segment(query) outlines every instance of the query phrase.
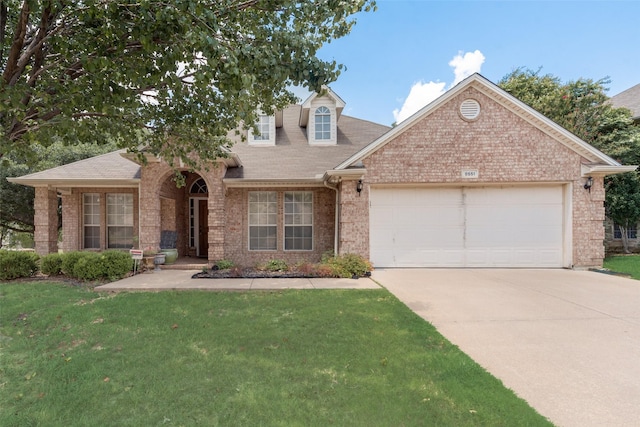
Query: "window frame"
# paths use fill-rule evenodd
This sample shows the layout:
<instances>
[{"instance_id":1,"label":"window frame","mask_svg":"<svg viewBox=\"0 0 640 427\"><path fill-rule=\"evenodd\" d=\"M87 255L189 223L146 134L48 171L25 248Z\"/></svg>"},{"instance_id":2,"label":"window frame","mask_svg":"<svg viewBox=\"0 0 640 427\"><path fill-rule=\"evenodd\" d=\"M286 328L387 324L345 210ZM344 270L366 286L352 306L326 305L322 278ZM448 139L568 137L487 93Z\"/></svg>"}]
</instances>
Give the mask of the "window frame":
<instances>
[{"instance_id":1,"label":"window frame","mask_svg":"<svg viewBox=\"0 0 640 427\"><path fill-rule=\"evenodd\" d=\"M313 252L315 243L314 234L314 191L285 191L283 197L283 250L287 252ZM310 231L309 236L287 236L288 229L304 228L308 227ZM308 248L305 247L301 248L298 247L288 248L288 242L294 243L305 239L309 239L310 243ZM287 202L288 195L292 195L294 200ZM296 196L301 196L302 201L296 200ZM302 203L302 208L295 206L299 203ZM303 205L308 205L310 209L305 209ZM289 210L287 204L292 205ZM305 195L311 200L307 201Z\"/></svg>"},{"instance_id":2,"label":"window frame","mask_svg":"<svg viewBox=\"0 0 640 427\"><path fill-rule=\"evenodd\" d=\"M331 109L326 106L322 105L315 109L314 114L314 141L319 142L331 142L332 138L331 117L332 116Z\"/></svg>"},{"instance_id":3,"label":"window frame","mask_svg":"<svg viewBox=\"0 0 640 427\"><path fill-rule=\"evenodd\" d=\"M133 247L134 225L134 198L132 193L106 193L105 198L106 220L105 219L106 245L106 249L124 249ZM125 231L125 238L114 238L112 243L111 231L117 228ZM116 212L111 212L112 208Z\"/></svg>"},{"instance_id":4,"label":"window frame","mask_svg":"<svg viewBox=\"0 0 640 427\"><path fill-rule=\"evenodd\" d=\"M634 240L638 239L638 228L637 224L635 224L628 227L627 232L627 239L630 240ZM621 240L622 238L622 232L617 223L613 223L613 238L617 240Z\"/></svg>"},{"instance_id":5,"label":"window frame","mask_svg":"<svg viewBox=\"0 0 640 427\"><path fill-rule=\"evenodd\" d=\"M100 193L82 193L82 249L90 249L97 250L101 249L102 244L101 240L102 234L101 220L102 216L101 206ZM87 228L90 228L94 230L97 229L97 236L92 234L91 238L87 236ZM94 222L97 218L97 223L92 222L88 224L87 221L87 215L90 215ZM91 239L92 244L87 246L87 238ZM91 201L87 204L87 196L93 197ZM87 207L92 206L91 212L87 214ZM97 246L93 246L96 242L97 237Z\"/></svg>"},{"instance_id":6,"label":"window frame","mask_svg":"<svg viewBox=\"0 0 640 427\"><path fill-rule=\"evenodd\" d=\"M247 237L247 247L250 252L262 252L277 251L278 247L278 225L279 205L278 200L279 196L277 191L249 191L247 197L247 226L248 230ZM253 232L261 232L258 230L267 228L271 229L266 236L253 236ZM273 245L260 244L260 241L267 241L273 239ZM264 208L259 207L262 203L266 203ZM258 200L252 200L252 196L256 196ZM257 223L253 222L257 219Z\"/></svg>"}]
</instances>

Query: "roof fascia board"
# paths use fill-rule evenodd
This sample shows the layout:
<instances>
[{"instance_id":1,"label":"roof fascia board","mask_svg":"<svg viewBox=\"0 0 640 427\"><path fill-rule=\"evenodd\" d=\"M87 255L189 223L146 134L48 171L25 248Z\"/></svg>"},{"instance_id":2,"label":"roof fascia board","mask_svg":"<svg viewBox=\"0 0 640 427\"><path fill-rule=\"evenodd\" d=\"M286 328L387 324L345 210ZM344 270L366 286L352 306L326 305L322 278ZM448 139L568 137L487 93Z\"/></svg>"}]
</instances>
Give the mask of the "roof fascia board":
<instances>
[{"instance_id":1,"label":"roof fascia board","mask_svg":"<svg viewBox=\"0 0 640 427\"><path fill-rule=\"evenodd\" d=\"M8 182L34 187L70 187L103 187L101 188L110 187L134 187L138 187L140 180L139 178L129 179L117 179L107 180L103 179L99 180L83 179L33 179L22 177L18 177L14 178L7 178Z\"/></svg>"},{"instance_id":2,"label":"roof fascia board","mask_svg":"<svg viewBox=\"0 0 640 427\"><path fill-rule=\"evenodd\" d=\"M628 172L632 172L638 169L638 165L587 165L583 164L581 167L582 171L582 177L597 176L605 176L619 174Z\"/></svg>"},{"instance_id":3,"label":"roof fascia board","mask_svg":"<svg viewBox=\"0 0 640 427\"><path fill-rule=\"evenodd\" d=\"M308 180L310 179L290 180L285 179L279 180L249 180L241 178L226 178L222 181L227 188L253 188L258 187L262 188L269 187L276 187L280 188L285 187L323 187L323 180Z\"/></svg>"}]
</instances>

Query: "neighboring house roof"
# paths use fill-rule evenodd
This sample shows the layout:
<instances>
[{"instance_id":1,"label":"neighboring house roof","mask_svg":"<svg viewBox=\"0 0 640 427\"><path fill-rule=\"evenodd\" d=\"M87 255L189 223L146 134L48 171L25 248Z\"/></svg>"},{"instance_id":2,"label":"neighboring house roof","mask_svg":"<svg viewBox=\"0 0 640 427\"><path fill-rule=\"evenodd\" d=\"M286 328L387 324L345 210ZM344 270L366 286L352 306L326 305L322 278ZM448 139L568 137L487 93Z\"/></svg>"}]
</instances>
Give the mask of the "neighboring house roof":
<instances>
[{"instance_id":1,"label":"neighboring house roof","mask_svg":"<svg viewBox=\"0 0 640 427\"><path fill-rule=\"evenodd\" d=\"M436 110L467 88L471 86L500 104L569 148L586 159L590 164L585 164L582 172L586 175L602 175L618 173L635 170L636 166L624 166L587 143L494 84L479 74L475 73L458 84L454 87L382 136L338 165L334 170L343 170L356 166L369 156Z\"/></svg>"},{"instance_id":2,"label":"neighboring house roof","mask_svg":"<svg viewBox=\"0 0 640 427\"><path fill-rule=\"evenodd\" d=\"M238 141L229 149L241 159L243 168L229 168L225 177L225 183L237 185L260 181L315 181L322 182L322 177L326 171L332 169L346 158L352 155L389 130L389 127L343 115L339 118L337 133L337 144L330 146L315 146L308 143L307 130L299 126L298 119L302 106L294 105L283 110L283 127L276 129L276 146L262 146L250 145L245 141Z\"/></svg>"},{"instance_id":3,"label":"neighboring house roof","mask_svg":"<svg viewBox=\"0 0 640 427\"><path fill-rule=\"evenodd\" d=\"M619 108L623 107L631 110L634 121L640 120L640 83L610 98L610 101L613 106Z\"/></svg>"},{"instance_id":4,"label":"neighboring house roof","mask_svg":"<svg viewBox=\"0 0 640 427\"><path fill-rule=\"evenodd\" d=\"M120 150L93 157L17 178L8 178L9 182L33 186L57 185L62 186L84 186L88 185L95 186L137 186L140 178L140 166L122 157L126 150Z\"/></svg>"}]
</instances>

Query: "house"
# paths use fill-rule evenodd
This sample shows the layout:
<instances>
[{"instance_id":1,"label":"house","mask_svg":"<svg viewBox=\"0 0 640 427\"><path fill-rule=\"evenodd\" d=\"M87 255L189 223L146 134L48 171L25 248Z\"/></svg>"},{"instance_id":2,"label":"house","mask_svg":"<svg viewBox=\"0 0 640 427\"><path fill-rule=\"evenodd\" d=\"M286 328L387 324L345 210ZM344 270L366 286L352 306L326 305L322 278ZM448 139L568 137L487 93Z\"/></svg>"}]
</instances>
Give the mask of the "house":
<instances>
[{"instance_id":1,"label":"house","mask_svg":"<svg viewBox=\"0 0 640 427\"><path fill-rule=\"evenodd\" d=\"M634 124L640 126L640 84L638 84L610 98L610 104L617 108L626 108L631 111ZM622 231L614 222L607 218L605 222L605 247L607 252L618 252L622 251ZM626 231L630 251L640 251L640 237L638 230L640 227L640 222L634 226L628 227Z\"/></svg>"},{"instance_id":2,"label":"house","mask_svg":"<svg viewBox=\"0 0 640 427\"><path fill-rule=\"evenodd\" d=\"M362 254L379 267L600 267L604 254L604 199L603 176L636 169L619 164L476 73L393 129L342 114L346 102L330 90L270 116L262 115L256 129L230 147L231 154L208 171L183 172L187 186L177 189L172 180L172 171L162 159L152 158L145 167L136 164L119 151L11 180L35 188L36 251L43 254L57 250L57 197L62 199L63 251L130 247L137 236L142 247L159 245L162 230L176 230L178 255L204 257L211 262L227 258L242 266L273 259L317 261L325 251Z\"/></svg>"}]
</instances>

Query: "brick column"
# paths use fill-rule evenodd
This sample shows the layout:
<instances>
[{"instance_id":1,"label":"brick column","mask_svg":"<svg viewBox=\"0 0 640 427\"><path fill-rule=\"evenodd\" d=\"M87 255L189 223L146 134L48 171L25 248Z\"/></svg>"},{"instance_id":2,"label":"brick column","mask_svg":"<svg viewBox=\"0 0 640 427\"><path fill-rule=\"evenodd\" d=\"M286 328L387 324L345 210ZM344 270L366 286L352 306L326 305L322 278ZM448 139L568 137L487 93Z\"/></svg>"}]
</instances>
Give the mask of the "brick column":
<instances>
[{"instance_id":1,"label":"brick column","mask_svg":"<svg viewBox=\"0 0 640 427\"><path fill-rule=\"evenodd\" d=\"M226 167L219 163L208 172L200 174L207 181L208 193L208 261L211 262L225 258L224 248L225 242L225 230L226 216L224 206L225 195L224 192L224 186L222 180L226 171Z\"/></svg>"},{"instance_id":2,"label":"brick column","mask_svg":"<svg viewBox=\"0 0 640 427\"><path fill-rule=\"evenodd\" d=\"M57 252L58 228L58 215L57 208L58 206L56 190L50 190L46 187L36 187L35 189L34 212L35 210L34 221L35 228L34 232L35 250L40 255L44 255Z\"/></svg>"},{"instance_id":3,"label":"brick column","mask_svg":"<svg viewBox=\"0 0 640 427\"><path fill-rule=\"evenodd\" d=\"M80 250L81 246L80 244L81 228L82 224L81 220L82 216L82 206L80 200L80 194L77 190L73 190L72 194L62 194L62 248L63 252L67 252Z\"/></svg>"},{"instance_id":4,"label":"brick column","mask_svg":"<svg viewBox=\"0 0 640 427\"><path fill-rule=\"evenodd\" d=\"M368 259L369 255L369 210L368 206L369 198L369 185L365 183L362 193L358 194L356 190L356 180L347 180L340 183L340 219L339 254L354 253Z\"/></svg>"}]
</instances>

